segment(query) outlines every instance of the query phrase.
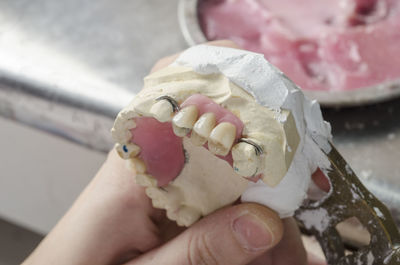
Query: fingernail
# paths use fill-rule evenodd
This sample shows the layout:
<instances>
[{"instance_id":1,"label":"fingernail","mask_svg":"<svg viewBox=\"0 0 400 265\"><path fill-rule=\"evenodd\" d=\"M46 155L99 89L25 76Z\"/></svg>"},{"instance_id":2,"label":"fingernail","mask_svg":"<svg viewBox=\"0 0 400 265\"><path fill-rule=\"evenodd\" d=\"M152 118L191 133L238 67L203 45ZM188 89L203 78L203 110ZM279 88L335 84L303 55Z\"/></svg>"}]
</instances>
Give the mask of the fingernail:
<instances>
[{"instance_id":1,"label":"fingernail","mask_svg":"<svg viewBox=\"0 0 400 265\"><path fill-rule=\"evenodd\" d=\"M256 216L248 213L240 216L233 221L233 230L237 239L244 249L248 250L252 252L257 252L264 251L270 247L274 241L273 237L274 237L269 227Z\"/></svg>"}]
</instances>

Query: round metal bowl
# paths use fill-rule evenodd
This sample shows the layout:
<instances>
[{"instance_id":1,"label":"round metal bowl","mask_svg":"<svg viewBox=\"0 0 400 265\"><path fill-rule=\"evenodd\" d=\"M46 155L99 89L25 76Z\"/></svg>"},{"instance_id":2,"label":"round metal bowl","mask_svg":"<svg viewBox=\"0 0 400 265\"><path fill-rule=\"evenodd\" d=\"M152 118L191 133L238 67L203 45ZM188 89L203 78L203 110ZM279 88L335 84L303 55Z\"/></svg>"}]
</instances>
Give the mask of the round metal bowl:
<instances>
[{"instance_id":1,"label":"round metal bowl","mask_svg":"<svg viewBox=\"0 0 400 265\"><path fill-rule=\"evenodd\" d=\"M309 98L316 99L322 106L333 107L356 106L376 103L395 98L400 96L400 79L396 80L369 87L363 87L348 91L326 91L302 90ZM178 8L178 18L182 33L187 43L191 46L206 42L207 40L201 29L198 17L198 13L197 9L199 0L180 0Z\"/></svg>"}]
</instances>

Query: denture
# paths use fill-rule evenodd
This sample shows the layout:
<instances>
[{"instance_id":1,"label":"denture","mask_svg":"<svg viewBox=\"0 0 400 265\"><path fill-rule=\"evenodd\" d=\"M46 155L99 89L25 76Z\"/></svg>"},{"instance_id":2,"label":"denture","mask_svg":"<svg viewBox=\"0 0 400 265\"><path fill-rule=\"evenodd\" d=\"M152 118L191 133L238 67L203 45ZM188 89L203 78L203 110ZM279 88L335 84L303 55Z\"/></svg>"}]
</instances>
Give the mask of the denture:
<instances>
[{"instance_id":1,"label":"denture","mask_svg":"<svg viewBox=\"0 0 400 265\"><path fill-rule=\"evenodd\" d=\"M201 45L187 50L171 65L144 78L144 88L118 116L112 130L118 153L136 173L135 178L137 183L146 189L146 193L151 199L154 207L166 210L167 217L184 226L189 226L203 216L238 200L256 202L266 205L279 213L281 217L291 216L305 198L311 174L318 166L318 158L311 146L310 135L318 135L324 142L330 138L330 125L323 121L318 103L307 100L294 84L265 60L262 55L241 50Z\"/></svg>"}]
</instances>

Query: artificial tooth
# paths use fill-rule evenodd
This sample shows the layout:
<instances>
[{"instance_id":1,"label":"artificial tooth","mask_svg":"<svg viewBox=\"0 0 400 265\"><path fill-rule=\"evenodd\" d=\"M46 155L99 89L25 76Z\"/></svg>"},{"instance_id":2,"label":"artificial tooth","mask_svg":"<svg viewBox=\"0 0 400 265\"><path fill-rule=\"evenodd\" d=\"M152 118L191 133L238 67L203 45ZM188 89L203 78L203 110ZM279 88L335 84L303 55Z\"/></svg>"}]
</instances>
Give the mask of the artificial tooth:
<instances>
[{"instance_id":1,"label":"artificial tooth","mask_svg":"<svg viewBox=\"0 0 400 265\"><path fill-rule=\"evenodd\" d=\"M135 180L137 184L146 187L156 187L157 185L157 180L153 177L151 175L145 174L138 174L135 176Z\"/></svg>"},{"instance_id":2,"label":"artificial tooth","mask_svg":"<svg viewBox=\"0 0 400 265\"><path fill-rule=\"evenodd\" d=\"M200 146L206 143L207 140L216 123L216 118L214 114L212 113L205 113L200 117L194 125L191 136L191 140L193 144Z\"/></svg>"},{"instance_id":3,"label":"artificial tooth","mask_svg":"<svg viewBox=\"0 0 400 265\"><path fill-rule=\"evenodd\" d=\"M126 159L128 159L137 155L140 151L140 147L132 143L128 143L130 144L116 144L115 149L116 147L117 152L121 158Z\"/></svg>"},{"instance_id":4,"label":"artificial tooth","mask_svg":"<svg viewBox=\"0 0 400 265\"><path fill-rule=\"evenodd\" d=\"M130 130L124 130L124 135L123 137L125 141L123 142L128 143L129 143L130 139L131 141L132 135L132 134Z\"/></svg>"},{"instance_id":5,"label":"artificial tooth","mask_svg":"<svg viewBox=\"0 0 400 265\"><path fill-rule=\"evenodd\" d=\"M260 154L257 153L257 149L252 145L245 142L241 142L232 147L233 169L240 175L247 177L251 177L257 175L261 168L261 161Z\"/></svg>"},{"instance_id":6,"label":"artificial tooth","mask_svg":"<svg viewBox=\"0 0 400 265\"><path fill-rule=\"evenodd\" d=\"M136 122L135 124L134 118L140 116L134 111L129 110L131 111L121 111L118 115L113 127L111 131L113 139L117 142L122 144L127 143L129 142L132 136L130 130L136 127Z\"/></svg>"},{"instance_id":7,"label":"artificial tooth","mask_svg":"<svg viewBox=\"0 0 400 265\"><path fill-rule=\"evenodd\" d=\"M193 127L197 119L198 115L198 110L196 106L192 105L182 109L174 116L172 120L174 133L178 136L182 137L187 135Z\"/></svg>"},{"instance_id":8,"label":"artificial tooth","mask_svg":"<svg viewBox=\"0 0 400 265\"><path fill-rule=\"evenodd\" d=\"M232 124L228 122L223 122L219 124L211 131L211 133L208 142L208 147L210 151L211 152L216 155L226 156L228 154L235 139L236 133L236 127Z\"/></svg>"},{"instance_id":9,"label":"artificial tooth","mask_svg":"<svg viewBox=\"0 0 400 265\"><path fill-rule=\"evenodd\" d=\"M132 119L130 120L128 120L125 124L125 128L129 130L135 128L136 128L136 122Z\"/></svg>"},{"instance_id":10,"label":"artificial tooth","mask_svg":"<svg viewBox=\"0 0 400 265\"><path fill-rule=\"evenodd\" d=\"M141 159L133 157L129 161L131 169L135 170L135 172L141 174L139 173L144 173L146 172L146 168L145 164Z\"/></svg>"},{"instance_id":11,"label":"artificial tooth","mask_svg":"<svg viewBox=\"0 0 400 265\"><path fill-rule=\"evenodd\" d=\"M180 137L183 137L187 135L190 131L190 129L188 128L183 128L179 127L174 124L172 125L173 129L173 130L175 134L176 135Z\"/></svg>"},{"instance_id":12,"label":"artificial tooth","mask_svg":"<svg viewBox=\"0 0 400 265\"><path fill-rule=\"evenodd\" d=\"M121 111L118 115L122 120L126 120L135 118L141 116L138 113L132 110L125 110Z\"/></svg>"},{"instance_id":13,"label":"artificial tooth","mask_svg":"<svg viewBox=\"0 0 400 265\"><path fill-rule=\"evenodd\" d=\"M166 122L171 121L174 111L174 109L170 102L167 100L165 99L163 99L158 101L151 107L150 111L151 115L156 119L161 122Z\"/></svg>"},{"instance_id":14,"label":"artificial tooth","mask_svg":"<svg viewBox=\"0 0 400 265\"><path fill-rule=\"evenodd\" d=\"M127 143L131 140L132 136L131 132L130 131L126 126L126 125L123 126L121 125L117 128L116 124L115 127L111 130L112 138L117 142L123 144ZM132 126L132 123L128 123L131 124Z\"/></svg>"}]
</instances>

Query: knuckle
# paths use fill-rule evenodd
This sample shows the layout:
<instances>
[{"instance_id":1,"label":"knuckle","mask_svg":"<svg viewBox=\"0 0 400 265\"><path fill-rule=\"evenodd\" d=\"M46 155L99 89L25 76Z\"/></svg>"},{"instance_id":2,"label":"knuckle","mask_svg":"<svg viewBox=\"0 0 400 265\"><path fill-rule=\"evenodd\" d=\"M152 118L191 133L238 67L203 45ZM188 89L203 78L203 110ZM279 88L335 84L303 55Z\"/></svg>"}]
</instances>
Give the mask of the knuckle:
<instances>
[{"instance_id":1,"label":"knuckle","mask_svg":"<svg viewBox=\"0 0 400 265\"><path fill-rule=\"evenodd\" d=\"M191 235L188 246L188 251L187 256L188 264L193 265L214 265L221 264L221 262L218 262L218 257L211 246L207 234L202 234L198 235Z\"/></svg>"}]
</instances>

